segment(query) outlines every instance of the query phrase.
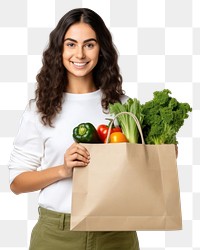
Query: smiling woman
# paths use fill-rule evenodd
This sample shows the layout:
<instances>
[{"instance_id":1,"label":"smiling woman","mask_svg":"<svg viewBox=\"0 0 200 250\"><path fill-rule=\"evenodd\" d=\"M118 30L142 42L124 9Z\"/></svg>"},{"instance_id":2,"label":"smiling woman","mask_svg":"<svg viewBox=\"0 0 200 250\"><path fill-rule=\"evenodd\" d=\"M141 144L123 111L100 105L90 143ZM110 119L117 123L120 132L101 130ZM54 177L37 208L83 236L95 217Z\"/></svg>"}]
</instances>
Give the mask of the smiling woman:
<instances>
[{"instance_id":1,"label":"smiling woman","mask_svg":"<svg viewBox=\"0 0 200 250\"><path fill-rule=\"evenodd\" d=\"M36 99L38 111L41 113L43 123L51 126L56 115L58 113L62 110L62 103L63 93L68 91L67 90L69 84L68 71L64 63L66 55L64 51L77 51L79 54L74 62L78 68L80 67L80 63L86 63L85 58L83 59L87 50L88 54L90 50L99 51L95 68L91 67L93 79L93 88L90 90L101 89L103 93L102 100L101 100L103 109L106 110L109 103L113 103L120 100L120 96L123 96L122 85L122 78L119 72L118 60L118 56L110 33L101 17L93 11L85 8L71 10L61 18L56 27L50 34L49 44L43 55L43 66L36 78L38 83L38 86L36 92ZM88 91L86 89L76 90L79 93ZM86 65L87 69L94 63L94 59L90 65ZM79 81L80 77L75 80ZM93 39L89 41L88 39Z\"/></svg>"},{"instance_id":2,"label":"smiling woman","mask_svg":"<svg viewBox=\"0 0 200 250\"><path fill-rule=\"evenodd\" d=\"M105 123L105 118L108 118L108 107L109 103L124 102L129 98L123 94L122 85L122 78L119 72L118 57L111 35L100 16L90 9L80 8L69 11L63 16L54 30L50 34L48 47L43 54L42 67L37 77L37 86L34 100L30 100L21 120L20 127L14 142L14 146L9 163L10 175L10 186L12 191L17 194L40 190L39 199L39 220L32 232L29 250L74 250L93 249L100 250L105 249L112 250L116 249L131 250L138 250L139 246L136 232L73 232L69 230L72 193L72 176L74 167L86 167L90 161L90 154L84 146L75 142L73 138L73 129L80 123L89 122L96 126Z\"/></svg>"},{"instance_id":3,"label":"smiling woman","mask_svg":"<svg viewBox=\"0 0 200 250\"><path fill-rule=\"evenodd\" d=\"M89 91L95 91L96 89L95 85L93 81L93 73L92 71L98 62L100 47L97 41L96 34L94 30L87 23L82 22L71 25L65 35L64 39L63 54L63 64L67 70L67 80L68 78L67 92L74 93L85 93Z\"/></svg>"}]
</instances>

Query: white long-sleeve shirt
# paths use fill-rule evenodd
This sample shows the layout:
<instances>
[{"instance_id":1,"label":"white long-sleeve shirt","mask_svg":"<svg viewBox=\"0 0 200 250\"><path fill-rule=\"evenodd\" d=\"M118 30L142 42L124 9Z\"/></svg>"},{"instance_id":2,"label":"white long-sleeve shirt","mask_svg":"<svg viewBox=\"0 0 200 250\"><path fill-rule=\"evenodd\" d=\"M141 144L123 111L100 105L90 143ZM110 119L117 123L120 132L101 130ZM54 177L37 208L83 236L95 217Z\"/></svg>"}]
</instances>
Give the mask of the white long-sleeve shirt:
<instances>
[{"instance_id":1,"label":"white long-sleeve shirt","mask_svg":"<svg viewBox=\"0 0 200 250\"><path fill-rule=\"evenodd\" d=\"M96 127L101 124L107 124L105 118L109 118L110 114L105 114L102 109L101 102L102 93L100 89L94 92L83 94L78 94L64 93L62 109L61 113L58 114L54 122L54 128L47 126L45 126L41 123L40 116L36 111L36 106L34 101L31 105L28 105L22 116L18 133L15 138L13 150L11 154L9 165L10 175L10 184L16 176L25 171L35 171L40 167L41 169L45 169L59 165L62 165L64 161L64 154L67 149L74 141L72 134L73 128L79 124L85 122L90 122ZM39 205L48 209L60 212L70 213L71 212L72 179L68 178L54 183L41 190L39 196ZM127 96L122 96L122 102L127 101Z\"/></svg>"}]
</instances>

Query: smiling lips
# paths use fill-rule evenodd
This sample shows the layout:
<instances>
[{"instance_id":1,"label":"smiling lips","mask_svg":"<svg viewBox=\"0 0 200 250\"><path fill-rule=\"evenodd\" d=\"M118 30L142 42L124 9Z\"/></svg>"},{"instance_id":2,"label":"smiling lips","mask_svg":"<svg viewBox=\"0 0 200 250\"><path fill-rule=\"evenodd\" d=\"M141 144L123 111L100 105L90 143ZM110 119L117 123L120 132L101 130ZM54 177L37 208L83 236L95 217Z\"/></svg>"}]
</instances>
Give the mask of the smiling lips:
<instances>
[{"instance_id":1,"label":"smiling lips","mask_svg":"<svg viewBox=\"0 0 200 250\"><path fill-rule=\"evenodd\" d=\"M88 62L78 63L80 62L72 62L75 67L78 68L83 68L84 66L88 64Z\"/></svg>"}]
</instances>

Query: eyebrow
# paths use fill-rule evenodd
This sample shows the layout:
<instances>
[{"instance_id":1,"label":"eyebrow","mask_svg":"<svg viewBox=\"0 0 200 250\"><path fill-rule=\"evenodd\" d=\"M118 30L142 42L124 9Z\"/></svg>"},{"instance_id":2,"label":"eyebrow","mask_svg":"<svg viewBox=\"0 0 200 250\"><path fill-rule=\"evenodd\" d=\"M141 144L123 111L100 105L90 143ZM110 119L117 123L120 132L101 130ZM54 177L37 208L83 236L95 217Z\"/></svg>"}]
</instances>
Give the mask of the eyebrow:
<instances>
[{"instance_id":1,"label":"eyebrow","mask_svg":"<svg viewBox=\"0 0 200 250\"><path fill-rule=\"evenodd\" d=\"M89 38L91 39L87 39L83 41L83 43L87 43L88 42L93 41L97 42L97 40L93 38ZM68 40L73 42L77 43L79 42L74 39L70 38L66 38L65 40L64 38L64 42Z\"/></svg>"}]
</instances>

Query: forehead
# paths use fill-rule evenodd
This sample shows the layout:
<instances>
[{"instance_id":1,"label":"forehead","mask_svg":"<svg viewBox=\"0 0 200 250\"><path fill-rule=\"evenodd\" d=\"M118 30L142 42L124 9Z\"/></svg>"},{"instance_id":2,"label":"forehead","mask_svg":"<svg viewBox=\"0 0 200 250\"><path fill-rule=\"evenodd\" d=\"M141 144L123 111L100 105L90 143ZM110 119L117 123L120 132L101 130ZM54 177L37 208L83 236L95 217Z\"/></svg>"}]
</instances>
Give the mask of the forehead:
<instances>
[{"instance_id":1,"label":"forehead","mask_svg":"<svg viewBox=\"0 0 200 250\"><path fill-rule=\"evenodd\" d=\"M65 35L64 39L68 38L72 38L78 41L80 41L85 40L91 38L95 38L96 40L96 35L95 31L91 28L91 26L85 23L76 23L72 25L71 25L67 31Z\"/></svg>"}]
</instances>

